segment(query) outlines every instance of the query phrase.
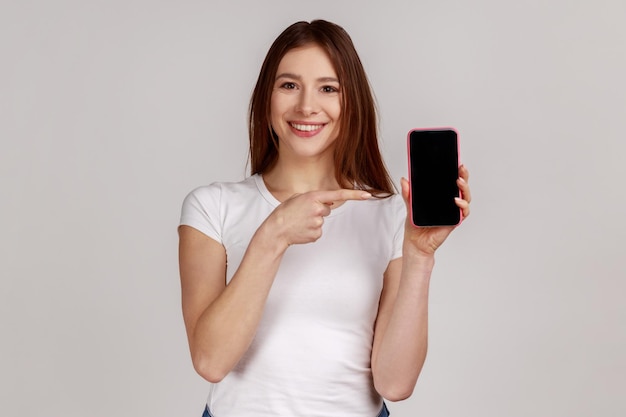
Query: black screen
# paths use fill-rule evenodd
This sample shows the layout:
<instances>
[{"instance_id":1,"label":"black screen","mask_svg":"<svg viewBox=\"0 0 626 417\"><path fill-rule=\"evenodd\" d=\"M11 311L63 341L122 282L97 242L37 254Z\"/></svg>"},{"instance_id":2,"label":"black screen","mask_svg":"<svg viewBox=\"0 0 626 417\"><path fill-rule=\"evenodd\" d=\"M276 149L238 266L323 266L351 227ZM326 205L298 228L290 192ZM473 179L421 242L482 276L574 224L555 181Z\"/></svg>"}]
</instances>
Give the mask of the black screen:
<instances>
[{"instance_id":1,"label":"black screen","mask_svg":"<svg viewBox=\"0 0 626 417\"><path fill-rule=\"evenodd\" d=\"M453 198L460 196L456 182L458 175L458 154L457 135L455 131L450 129L441 130L414 130L409 133L409 149L412 217L414 225L423 227L447 225L457 225L460 221L460 211Z\"/></svg>"}]
</instances>

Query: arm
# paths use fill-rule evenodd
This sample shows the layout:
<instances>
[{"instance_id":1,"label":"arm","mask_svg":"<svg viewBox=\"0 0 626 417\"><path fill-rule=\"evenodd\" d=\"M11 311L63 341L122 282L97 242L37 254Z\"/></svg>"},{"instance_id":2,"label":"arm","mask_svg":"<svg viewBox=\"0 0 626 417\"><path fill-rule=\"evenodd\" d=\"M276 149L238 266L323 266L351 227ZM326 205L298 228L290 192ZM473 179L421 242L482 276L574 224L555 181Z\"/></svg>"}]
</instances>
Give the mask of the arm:
<instances>
[{"instance_id":1,"label":"arm","mask_svg":"<svg viewBox=\"0 0 626 417\"><path fill-rule=\"evenodd\" d=\"M412 393L426 357L428 340L428 297L431 273L434 266L434 253L455 227L414 228L407 219L405 226L405 233L402 258L391 261L384 275L384 281L376 324L372 353L372 372L376 389L384 397L392 401L407 399ZM464 218L469 215L470 190L467 181L469 173L461 166L459 173L461 179L457 182L464 198L457 200L457 204L463 211ZM408 205L409 188L407 181L402 180L402 194Z\"/></svg>"},{"instance_id":2,"label":"arm","mask_svg":"<svg viewBox=\"0 0 626 417\"><path fill-rule=\"evenodd\" d=\"M411 394L426 358L428 333L428 295L431 271L434 264L434 258L418 258L405 267L406 258L404 254L403 258L393 260L389 265L384 276L384 284L376 324L372 355L372 369L375 388L385 398L392 401L398 401L408 398Z\"/></svg>"},{"instance_id":3,"label":"arm","mask_svg":"<svg viewBox=\"0 0 626 417\"><path fill-rule=\"evenodd\" d=\"M218 382L232 369L247 349L253 338L275 275L286 246L272 237L265 227L261 226L252 239L240 266L230 283L226 286L226 253L223 246L190 226L181 226L179 230L180 240L179 251L183 314L194 368L203 377L211 382Z\"/></svg>"},{"instance_id":4,"label":"arm","mask_svg":"<svg viewBox=\"0 0 626 417\"><path fill-rule=\"evenodd\" d=\"M289 245L313 242L321 236L323 217L330 214L330 203L350 199L363 200L369 198L369 194L354 190L339 190L335 191L313 192L295 196L281 204L261 225L252 237L241 263L227 286L226 283L226 250L221 244L189 226L180 226L179 257L183 313L192 359L196 371L208 381L218 382L234 367L248 348L253 339L264 309L267 298L284 253Z\"/></svg>"}]
</instances>

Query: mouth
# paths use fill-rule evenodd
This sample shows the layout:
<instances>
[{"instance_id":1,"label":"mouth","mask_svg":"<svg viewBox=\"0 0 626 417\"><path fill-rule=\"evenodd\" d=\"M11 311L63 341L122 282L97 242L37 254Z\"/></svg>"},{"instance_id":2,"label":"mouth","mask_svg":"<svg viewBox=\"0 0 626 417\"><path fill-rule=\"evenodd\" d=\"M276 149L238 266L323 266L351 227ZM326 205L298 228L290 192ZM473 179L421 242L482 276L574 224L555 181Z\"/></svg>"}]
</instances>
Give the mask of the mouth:
<instances>
[{"instance_id":1,"label":"mouth","mask_svg":"<svg viewBox=\"0 0 626 417\"><path fill-rule=\"evenodd\" d=\"M321 129L326 125L324 124L304 124L296 123L290 122L292 123L289 123L292 128L298 131L303 132L312 132L317 131Z\"/></svg>"}]
</instances>

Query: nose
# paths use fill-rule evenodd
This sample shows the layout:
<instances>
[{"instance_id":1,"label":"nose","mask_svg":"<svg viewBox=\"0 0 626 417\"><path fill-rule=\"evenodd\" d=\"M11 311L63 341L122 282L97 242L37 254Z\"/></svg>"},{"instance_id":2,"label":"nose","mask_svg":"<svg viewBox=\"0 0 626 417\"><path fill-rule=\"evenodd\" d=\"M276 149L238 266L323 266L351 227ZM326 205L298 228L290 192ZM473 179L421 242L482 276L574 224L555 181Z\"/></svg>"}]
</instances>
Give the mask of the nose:
<instances>
[{"instance_id":1,"label":"nose","mask_svg":"<svg viewBox=\"0 0 626 417\"><path fill-rule=\"evenodd\" d=\"M308 89L304 89L299 96L299 101L298 99L297 106L296 111L297 111L305 116L308 116L319 113L319 105L316 98L315 92Z\"/></svg>"}]
</instances>

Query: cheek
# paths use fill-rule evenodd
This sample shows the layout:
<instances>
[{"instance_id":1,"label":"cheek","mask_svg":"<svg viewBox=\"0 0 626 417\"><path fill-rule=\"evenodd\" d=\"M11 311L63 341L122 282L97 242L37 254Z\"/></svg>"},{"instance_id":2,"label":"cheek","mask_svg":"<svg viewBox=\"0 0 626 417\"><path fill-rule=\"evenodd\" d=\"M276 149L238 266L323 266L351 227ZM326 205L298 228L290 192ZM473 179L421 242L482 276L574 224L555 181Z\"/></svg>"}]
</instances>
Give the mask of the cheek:
<instances>
[{"instance_id":1,"label":"cheek","mask_svg":"<svg viewBox=\"0 0 626 417\"><path fill-rule=\"evenodd\" d=\"M277 120L281 113L278 105L277 100L274 99L273 95L270 104L270 119L273 123Z\"/></svg>"},{"instance_id":2,"label":"cheek","mask_svg":"<svg viewBox=\"0 0 626 417\"><path fill-rule=\"evenodd\" d=\"M270 105L270 114L272 119L281 117L285 113L289 107L289 103L286 97L278 96L280 95L273 94L271 98Z\"/></svg>"},{"instance_id":3,"label":"cheek","mask_svg":"<svg viewBox=\"0 0 626 417\"><path fill-rule=\"evenodd\" d=\"M270 110L273 112L275 109L277 100L275 94L273 93L270 98Z\"/></svg>"},{"instance_id":4,"label":"cheek","mask_svg":"<svg viewBox=\"0 0 626 417\"><path fill-rule=\"evenodd\" d=\"M341 98L337 98L339 99L334 100L330 107L329 108L329 112L333 114L331 116L334 120L338 121L340 119L342 111L342 107Z\"/></svg>"},{"instance_id":5,"label":"cheek","mask_svg":"<svg viewBox=\"0 0 626 417\"><path fill-rule=\"evenodd\" d=\"M328 115L337 123L339 123L342 113L341 109L341 105L337 104L339 105L334 106L328 110L331 114Z\"/></svg>"}]
</instances>

